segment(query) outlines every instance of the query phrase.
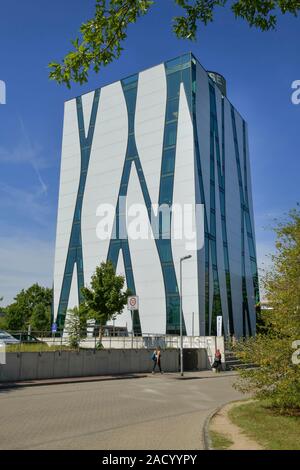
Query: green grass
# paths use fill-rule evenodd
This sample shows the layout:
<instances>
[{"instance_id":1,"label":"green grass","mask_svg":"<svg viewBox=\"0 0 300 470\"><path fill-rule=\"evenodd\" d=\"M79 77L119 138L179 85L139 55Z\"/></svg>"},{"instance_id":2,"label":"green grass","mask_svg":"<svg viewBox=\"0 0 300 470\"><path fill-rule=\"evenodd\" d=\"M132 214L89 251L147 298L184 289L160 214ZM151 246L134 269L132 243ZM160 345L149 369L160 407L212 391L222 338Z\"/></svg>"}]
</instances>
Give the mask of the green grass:
<instances>
[{"instance_id":1,"label":"green grass","mask_svg":"<svg viewBox=\"0 0 300 470\"><path fill-rule=\"evenodd\" d=\"M216 450L226 450L234 443L228 437L220 433L214 431L210 431L210 436L212 444L213 449Z\"/></svg>"},{"instance_id":2,"label":"green grass","mask_svg":"<svg viewBox=\"0 0 300 470\"><path fill-rule=\"evenodd\" d=\"M46 345L48 344L38 343L29 344L23 343L25 344L20 344L12 345L8 345L6 348L6 352L41 352L54 351L67 350L71 350L70 346L64 345L60 346L59 344L51 346Z\"/></svg>"},{"instance_id":3,"label":"green grass","mask_svg":"<svg viewBox=\"0 0 300 470\"><path fill-rule=\"evenodd\" d=\"M231 421L242 429L248 437L253 439L260 444L267 450L300 450L300 416L284 416L269 407L267 403L255 402L240 405L231 409L228 414Z\"/></svg>"}]
</instances>

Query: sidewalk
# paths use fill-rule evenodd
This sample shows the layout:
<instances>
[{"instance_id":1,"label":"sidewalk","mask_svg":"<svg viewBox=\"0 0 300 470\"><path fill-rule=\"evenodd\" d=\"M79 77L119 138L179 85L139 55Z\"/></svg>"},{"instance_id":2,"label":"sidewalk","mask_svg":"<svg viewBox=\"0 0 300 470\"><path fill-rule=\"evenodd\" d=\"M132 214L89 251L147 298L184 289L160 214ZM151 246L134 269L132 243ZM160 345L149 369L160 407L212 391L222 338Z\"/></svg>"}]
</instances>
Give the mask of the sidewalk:
<instances>
[{"instance_id":1,"label":"sidewalk","mask_svg":"<svg viewBox=\"0 0 300 470\"><path fill-rule=\"evenodd\" d=\"M80 377L74 377L60 378L50 379L34 380L30 380L14 382L4 382L0 383L0 391L3 390L13 388L41 386L57 385L66 384L78 383L95 382L115 380L134 379L143 378L150 374L133 374L111 375L96 376Z\"/></svg>"}]
</instances>

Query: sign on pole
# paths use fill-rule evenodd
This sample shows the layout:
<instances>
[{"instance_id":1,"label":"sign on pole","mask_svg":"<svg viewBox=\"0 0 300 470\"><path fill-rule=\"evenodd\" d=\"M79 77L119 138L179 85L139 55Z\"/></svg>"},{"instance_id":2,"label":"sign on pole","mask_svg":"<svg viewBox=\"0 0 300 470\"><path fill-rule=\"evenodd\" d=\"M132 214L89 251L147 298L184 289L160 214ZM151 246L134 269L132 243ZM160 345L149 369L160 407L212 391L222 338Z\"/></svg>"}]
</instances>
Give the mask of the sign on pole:
<instances>
[{"instance_id":1,"label":"sign on pole","mask_svg":"<svg viewBox=\"0 0 300 470\"><path fill-rule=\"evenodd\" d=\"M0 342L0 365L5 365L6 363L6 344L4 342Z\"/></svg>"},{"instance_id":2,"label":"sign on pole","mask_svg":"<svg viewBox=\"0 0 300 470\"><path fill-rule=\"evenodd\" d=\"M218 337L222 336L222 316L217 316L217 335Z\"/></svg>"},{"instance_id":3,"label":"sign on pole","mask_svg":"<svg viewBox=\"0 0 300 470\"><path fill-rule=\"evenodd\" d=\"M52 325L52 333L56 333L57 331L57 325L58 324L54 323Z\"/></svg>"},{"instance_id":4,"label":"sign on pole","mask_svg":"<svg viewBox=\"0 0 300 470\"><path fill-rule=\"evenodd\" d=\"M130 296L128 297L127 306L129 310L138 310L139 306L139 300L138 296Z\"/></svg>"}]
</instances>

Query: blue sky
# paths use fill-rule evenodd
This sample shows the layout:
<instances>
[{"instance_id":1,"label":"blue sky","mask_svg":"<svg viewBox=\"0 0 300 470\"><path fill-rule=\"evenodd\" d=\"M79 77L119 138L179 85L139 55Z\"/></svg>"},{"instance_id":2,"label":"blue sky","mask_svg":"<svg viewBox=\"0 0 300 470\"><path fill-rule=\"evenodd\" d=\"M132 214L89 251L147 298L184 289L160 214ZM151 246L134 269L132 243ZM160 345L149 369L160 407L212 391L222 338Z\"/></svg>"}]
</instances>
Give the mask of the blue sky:
<instances>
[{"instance_id":1,"label":"blue sky","mask_svg":"<svg viewBox=\"0 0 300 470\"><path fill-rule=\"evenodd\" d=\"M300 78L299 42L300 38L300 20L290 16L280 18L276 31L264 33L251 29L242 21L237 21L228 9L218 8L214 23L206 27L200 25L197 42L178 40L172 32L171 19L178 11L173 0L157 0L152 10L135 25L130 26L122 57L96 75L92 74L86 86L73 85L71 90L49 81L47 65L51 60L60 60L70 48L70 39L75 37L82 21L92 16L95 0L53 0L49 2L34 0L2 2L0 22L0 79L7 83L7 105L0 105L0 294L4 296L4 304L9 303L17 292L35 282L52 286L55 233L64 101L78 95L154 65L191 50L205 68L218 71L226 77L229 98L249 123L251 160L258 255L260 267L269 262L266 255L274 250L273 219L281 217L300 200L299 193L300 164L298 159L300 107L291 103L291 83Z\"/></svg>"}]
</instances>

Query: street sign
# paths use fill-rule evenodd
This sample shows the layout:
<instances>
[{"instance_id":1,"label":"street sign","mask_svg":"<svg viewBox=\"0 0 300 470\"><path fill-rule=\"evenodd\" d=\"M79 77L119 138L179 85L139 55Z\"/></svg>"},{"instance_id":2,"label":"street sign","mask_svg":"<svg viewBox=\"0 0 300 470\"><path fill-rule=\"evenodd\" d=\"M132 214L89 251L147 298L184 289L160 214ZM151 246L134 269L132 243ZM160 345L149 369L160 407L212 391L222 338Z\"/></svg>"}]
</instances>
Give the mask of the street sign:
<instances>
[{"instance_id":1,"label":"street sign","mask_svg":"<svg viewBox=\"0 0 300 470\"><path fill-rule=\"evenodd\" d=\"M129 310L138 310L139 306L139 300L138 296L130 296L129 298L128 296L127 306Z\"/></svg>"},{"instance_id":2,"label":"street sign","mask_svg":"<svg viewBox=\"0 0 300 470\"><path fill-rule=\"evenodd\" d=\"M0 365L5 365L6 363L6 345L5 343L0 341Z\"/></svg>"},{"instance_id":3,"label":"street sign","mask_svg":"<svg viewBox=\"0 0 300 470\"><path fill-rule=\"evenodd\" d=\"M217 316L217 335L218 337L222 336L222 316Z\"/></svg>"},{"instance_id":4,"label":"street sign","mask_svg":"<svg viewBox=\"0 0 300 470\"><path fill-rule=\"evenodd\" d=\"M52 333L56 333L57 331L57 325L58 324L54 323L52 325Z\"/></svg>"}]
</instances>

